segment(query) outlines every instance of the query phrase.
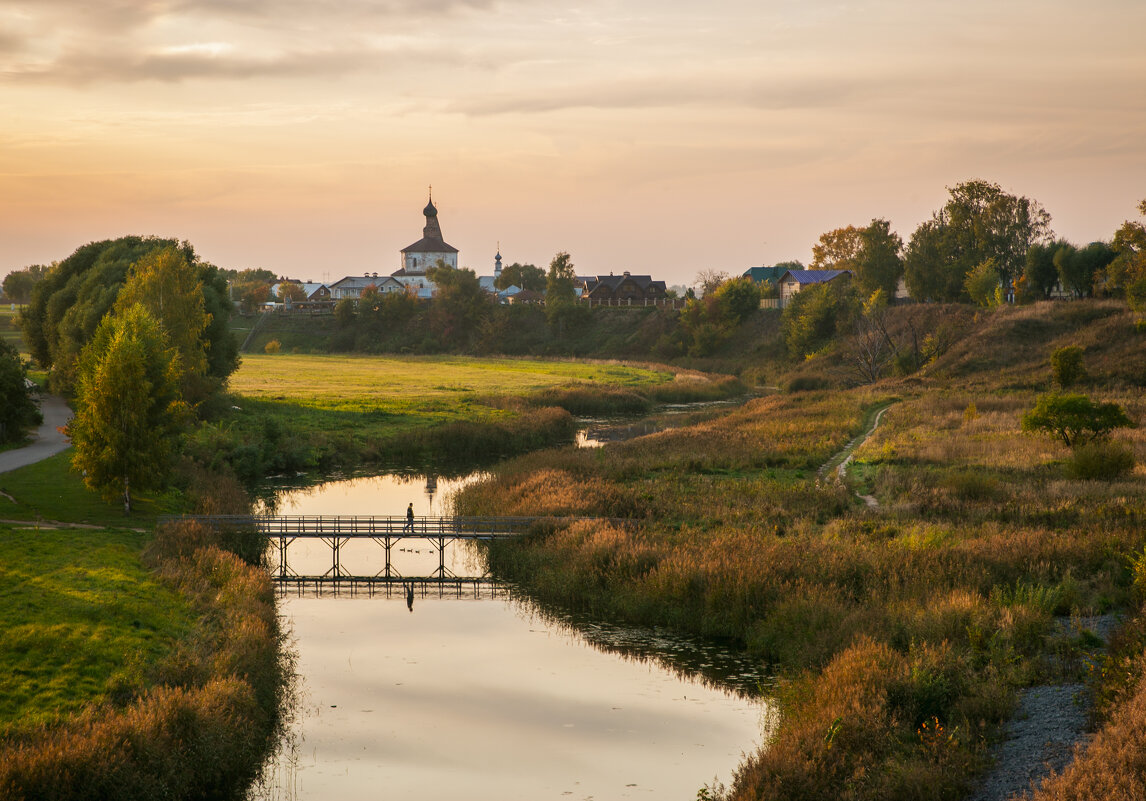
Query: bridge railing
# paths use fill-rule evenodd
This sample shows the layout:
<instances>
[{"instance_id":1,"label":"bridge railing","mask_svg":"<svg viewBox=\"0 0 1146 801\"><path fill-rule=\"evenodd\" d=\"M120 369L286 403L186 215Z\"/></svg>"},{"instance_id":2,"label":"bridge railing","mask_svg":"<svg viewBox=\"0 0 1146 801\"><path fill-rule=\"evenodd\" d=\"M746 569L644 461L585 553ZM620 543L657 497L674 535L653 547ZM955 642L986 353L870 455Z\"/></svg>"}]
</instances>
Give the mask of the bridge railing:
<instances>
[{"instance_id":1,"label":"bridge railing","mask_svg":"<svg viewBox=\"0 0 1146 801\"><path fill-rule=\"evenodd\" d=\"M270 536L318 536L375 537L379 536L432 537L448 536L491 537L525 533L540 518L499 516L479 517L457 516L417 516L411 521L402 515L368 516L332 516L209 515L205 516L165 517L160 519L160 524L180 520L193 520L208 526L228 528L253 527Z\"/></svg>"}]
</instances>

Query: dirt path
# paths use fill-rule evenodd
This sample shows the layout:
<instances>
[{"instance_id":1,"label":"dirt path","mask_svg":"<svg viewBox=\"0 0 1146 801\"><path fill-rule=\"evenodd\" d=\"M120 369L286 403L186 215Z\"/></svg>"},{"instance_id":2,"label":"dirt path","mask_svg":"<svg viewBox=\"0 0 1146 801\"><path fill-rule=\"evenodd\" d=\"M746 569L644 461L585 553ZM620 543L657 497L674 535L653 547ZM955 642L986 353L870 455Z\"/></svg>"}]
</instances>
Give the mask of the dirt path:
<instances>
[{"instance_id":1,"label":"dirt path","mask_svg":"<svg viewBox=\"0 0 1146 801\"><path fill-rule=\"evenodd\" d=\"M847 446L820 467L818 473L818 479L822 482L835 465L835 480L842 482L845 478L847 469L853 458L855 451L875 432L885 412L894 405L894 401L888 403L877 410L870 426L866 431L849 442ZM856 494L865 504L869 508L878 508L878 502L873 496L857 493Z\"/></svg>"},{"instance_id":2,"label":"dirt path","mask_svg":"<svg viewBox=\"0 0 1146 801\"><path fill-rule=\"evenodd\" d=\"M50 395L45 395L40 398L39 404L44 420L28 445L0 453L0 473L11 471L40 461L58 453L70 446L70 442L60 430L71 418L72 412L61 397Z\"/></svg>"}]
</instances>

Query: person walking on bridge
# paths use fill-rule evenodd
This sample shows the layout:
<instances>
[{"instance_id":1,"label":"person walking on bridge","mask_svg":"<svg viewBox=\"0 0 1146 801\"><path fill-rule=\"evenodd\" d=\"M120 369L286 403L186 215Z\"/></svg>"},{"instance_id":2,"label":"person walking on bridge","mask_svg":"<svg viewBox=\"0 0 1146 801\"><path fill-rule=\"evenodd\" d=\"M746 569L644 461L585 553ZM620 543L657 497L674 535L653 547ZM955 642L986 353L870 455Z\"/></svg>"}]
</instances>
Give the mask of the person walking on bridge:
<instances>
[{"instance_id":1,"label":"person walking on bridge","mask_svg":"<svg viewBox=\"0 0 1146 801\"><path fill-rule=\"evenodd\" d=\"M414 534L414 512L412 502L408 506L406 513L406 521L403 528L403 533L407 533Z\"/></svg>"}]
</instances>

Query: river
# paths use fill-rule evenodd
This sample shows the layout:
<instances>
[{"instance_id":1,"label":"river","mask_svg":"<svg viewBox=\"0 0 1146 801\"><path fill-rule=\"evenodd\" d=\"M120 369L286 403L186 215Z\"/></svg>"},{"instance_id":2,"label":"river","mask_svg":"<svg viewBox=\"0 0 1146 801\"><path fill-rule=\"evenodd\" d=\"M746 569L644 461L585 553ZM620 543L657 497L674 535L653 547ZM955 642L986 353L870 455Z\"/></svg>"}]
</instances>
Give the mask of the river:
<instances>
[{"instance_id":1,"label":"river","mask_svg":"<svg viewBox=\"0 0 1146 801\"><path fill-rule=\"evenodd\" d=\"M280 609L293 643L298 679L293 726L256 798L281 800L410 798L559 799L695 798L702 786L728 782L744 755L759 746L769 710L753 691L763 679L752 665L710 644L693 642L658 631L563 620L544 613L504 588L440 596L421 588L409 608L402 594L282 595ZM418 516L449 513L449 494L477 475L452 480L385 476L349 479L279 494L276 512L286 515L401 514L411 502ZM407 576L439 561L427 543L397 555L397 565ZM463 576L481 570L480 556L456 542L447 551L449 568ZM298 541L291 560L330 562L324 545ZM342 558L376 565L380 548L367 541L360 552Z\"/></svg>"}]
</instances>

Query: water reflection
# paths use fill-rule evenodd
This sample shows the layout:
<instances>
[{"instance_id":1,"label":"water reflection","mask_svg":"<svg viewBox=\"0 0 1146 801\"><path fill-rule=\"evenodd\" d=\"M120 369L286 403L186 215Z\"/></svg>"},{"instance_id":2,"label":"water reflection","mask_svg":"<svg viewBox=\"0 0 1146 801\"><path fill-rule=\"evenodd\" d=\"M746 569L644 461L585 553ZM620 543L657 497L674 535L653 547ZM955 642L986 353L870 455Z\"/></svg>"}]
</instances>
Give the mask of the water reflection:
<instances>
[{"instance_id":1,"label":"water reflection","mask_svg":"<svg viewBox=\"0 0 1146 801\"><path fill-rule=\"evenodd\" d=\"M763 679L751 663L713 644L678 637L659 630L617 626L541 610L523 597L436 597L432 591L418 593L410 606L400 584L394 593L329 596L291 594L280 597L280 610L295 642L298 687L295 722L256 799L374 799L382 797L569 799L690 798L715 778L727 781L746 753L756 749L772 715L756 693ZM481 475L447 479L401 476L363 477L282 492L275 507L280 514L400 514L411 501L418 515L441 514L450 509L450 494ZM450 558L480 561L480 552L467 549ZM378 558L366 548L361 558Z\"/></svg>"}]
</instances>

